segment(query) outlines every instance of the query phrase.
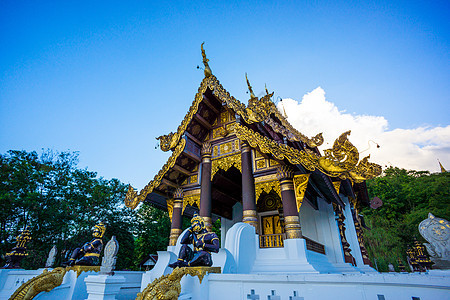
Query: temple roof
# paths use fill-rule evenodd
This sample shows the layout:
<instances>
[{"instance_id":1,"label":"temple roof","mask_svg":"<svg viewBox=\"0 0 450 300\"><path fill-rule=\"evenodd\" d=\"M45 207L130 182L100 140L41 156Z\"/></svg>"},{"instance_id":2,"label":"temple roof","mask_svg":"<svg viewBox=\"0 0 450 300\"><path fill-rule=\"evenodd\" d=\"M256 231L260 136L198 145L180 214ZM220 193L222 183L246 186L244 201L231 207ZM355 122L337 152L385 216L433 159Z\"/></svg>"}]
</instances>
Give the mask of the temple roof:
<instances>
[{"instance_id":1,"label":"temple roof","mask_svg":"<svg viewBox=\"0 0 450 300\"><path fill-rule=\"evenodd\" d=\"M219 100L221 105L225 105L242 118L247 125L263 122L271 127L273 131L277 132L292 142L301 141L312 148L319 146L323 143L322 132L313 137L309 138L298 131L293 127L279 111L271 100L273 93L266 95L260 99L256 97L251 98L247 107L228 93L213 74L203 79L193 102L183 120L176 131L159 137L161 150L166 151L173 150L179 142L182 136L193 119L198 118L198 111L200 103L203 103L214 111L218 112L218 107L214 105L207 98L205 99L204 95L208 90Z\"/></svg>"},{"instance_id":2,"label":"temple roof","mask_svg":"<svg viewBox=\"0 0 450 300\"><path fill-rule=\"evenodd\" d=\"M350 131L345 132L335 141L332 149L325 150L322 157L317 148L324 142L321 132L310 139L294 128L278 110L272 100L273 93L268 93L260 99L254 96L249 82L247 81L251 97L247 106L233 97L223 87L212 73L202 46L203 61L205 65L205 77L202 81L193 102L184 118L176 131L156 138L160 141L160 148L164 151L172 150L172 154L157 175L138 193L130 186L124 203L130 208L134 208L151 194L155 192L164 198L168 198L167 190L175 188L182 185L187 186L187 191L199 188L199 183L192 179L198 177L198 165L201 160L200 150L203 143L211 138L214 125L223 114L229 112L232 118L236 118L235 122L221 128L223 138L234 136L240 140L248 142L252 148L256 149L264 155L280 162L297 166L298 170L311 173L316 185L315 191L320 195L325 193L328 199L334 199L337 203L342 202L333 187L332 180L350 180L357 183L381 174L381 167L368 161L368 156L359 161L359 152L347 139ZM215 180L218 187L218 193L226 194L235 201L239 201L239 195L233 196L236 190L231 179L224 177ZM234 204L223 197L223 209ZM227 174L237 181L238 174Z\"/></svg>"}]
</instances>

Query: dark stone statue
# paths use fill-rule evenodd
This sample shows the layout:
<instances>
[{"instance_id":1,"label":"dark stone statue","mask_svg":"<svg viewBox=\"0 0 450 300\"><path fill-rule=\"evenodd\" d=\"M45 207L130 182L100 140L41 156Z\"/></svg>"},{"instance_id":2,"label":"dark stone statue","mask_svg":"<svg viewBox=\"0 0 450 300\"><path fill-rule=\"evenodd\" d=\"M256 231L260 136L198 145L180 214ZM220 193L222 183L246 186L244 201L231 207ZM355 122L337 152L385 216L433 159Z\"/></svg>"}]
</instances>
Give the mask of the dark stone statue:
<instances>
[{"instance_id":1,"label":"dark stone statue","mask_svg":"<svg viewBox=\"0 0 450 300\"><path fill-rule=\"evenodd\" d=\"M215 233L207 231L204 221L201 217L195 214L191 220L191 226L181 239L182 246L177 261L169 265L170 268L196 266L212 266L213 262L212 261L211 252L217 253L219 250L219 239ZM192 244L194 251L187 245Z\"/></svg>"},{"instance_id":2,"label":"dark stone statue","mask_svg":"<svg viewBox=\"0 0 450 300\"><path fill-rule=\"evenodd\" d=\"M92 234L94 238L90 242L86 243L81 247L75 249L72 253L70 258L68 262L63 263L63 266L83 265L86 266L95 266L99 265L100 254L103 248L103 243L102 238L106 230L106 226L102 222L97 225L95 225Z\"/></svg>"},{"instance_id":3,"label":"dark stone statue","mask_svg":"<svg viewBox=\"0 0 450 300\"><path fill-rule=\"evenodd\" d=\"M16 237L17 244L16 245L12 250L11 252L7 253L6 254L6 264L3 268L5 269L20 268L20 263L23 258L29 254L27 253L26 252L26 243L29 242L32 238L31 239L31 234L27 227L24 231L22 231L20 235Z\"/></svg>"}]
</instances>

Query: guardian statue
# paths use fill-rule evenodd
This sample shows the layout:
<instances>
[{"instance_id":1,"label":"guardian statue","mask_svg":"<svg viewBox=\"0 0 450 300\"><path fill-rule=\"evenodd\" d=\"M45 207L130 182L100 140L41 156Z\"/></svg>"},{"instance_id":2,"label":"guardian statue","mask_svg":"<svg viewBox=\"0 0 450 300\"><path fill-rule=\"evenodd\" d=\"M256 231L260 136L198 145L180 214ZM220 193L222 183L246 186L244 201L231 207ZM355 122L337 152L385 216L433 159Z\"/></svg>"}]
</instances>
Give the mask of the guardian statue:
<instances>
[{"instance_id":1,"label":"guardian statue","mask_svg":"<svg viewBox=\"0 0 450 300\"><path fill-rule=\"evenodd\" d=\"M94 266L99 265L100 254L103 248L103 243L102 239L104 234L106 230L106 226L101 222L99 224L95 225L92 234L94 238L89 242L84 244L81 248L76 248L72 253L70 259L66 262L62 265L69 266L77 265Z\"/></svg>"},{"instance_id":2,"label":"guardian statue","mask_svg":"<svg viewBox=\"0 0 450 300\"><path fill-rule=\"evenodd\" d=\"M191 227L186 232L182 238L181 241L182 246L177 261L168 266L172 268L181 267L208 266L209 267L213 265L211 254L211 252L217 253L219 250L219 240L217 236L214 232L208 232L205 225L203 218L199 216L195 213L191 221ZM187 245L193 245L193 250Z\"/></svg>"}]
</instances>

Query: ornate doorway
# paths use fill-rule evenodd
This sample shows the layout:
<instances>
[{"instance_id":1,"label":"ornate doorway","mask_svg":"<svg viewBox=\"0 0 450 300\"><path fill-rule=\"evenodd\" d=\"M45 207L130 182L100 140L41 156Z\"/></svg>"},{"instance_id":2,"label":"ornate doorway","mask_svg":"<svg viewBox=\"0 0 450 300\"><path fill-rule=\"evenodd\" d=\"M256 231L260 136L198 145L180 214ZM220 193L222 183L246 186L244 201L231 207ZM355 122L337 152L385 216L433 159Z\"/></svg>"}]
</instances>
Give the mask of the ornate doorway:
<instances>
[{"instance_id":1,"label":"ornate doorway","mask_svg":"<svg viewBox=\"0 0 450 300\"><path fill-rule=\"evenodd\" d=\"M260 228L259 232L260 248L274 248L283 247L284 233L284 229L281 200L276 193L273 192L269 193L263 193L260 197L258 201L257 207L257 211L258 215Z\"/></svg>"}]
</instances>

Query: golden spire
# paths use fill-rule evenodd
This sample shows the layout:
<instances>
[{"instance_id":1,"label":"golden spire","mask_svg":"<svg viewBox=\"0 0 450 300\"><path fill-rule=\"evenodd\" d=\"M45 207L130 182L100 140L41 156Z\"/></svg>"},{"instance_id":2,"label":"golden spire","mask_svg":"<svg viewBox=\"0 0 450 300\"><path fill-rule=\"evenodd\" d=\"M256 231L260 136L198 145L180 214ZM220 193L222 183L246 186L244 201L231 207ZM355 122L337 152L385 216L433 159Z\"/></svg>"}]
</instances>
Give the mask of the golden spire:
<instances>
[{"instance_id":1,"label":"golden spire","mask_svg":"<svg viewBox=\"0 0 450 300\"><path fill-rule=\"evenodd\" d=\"M251 86L247 77L247 73L245 74L248 87L250 94L251 99L256 98L257 98L254 94Z\"/></svg>"},{"instance_id":2,"label":"golden spire","mask_svg":"<svg viewBox=\"0 0 450 300\"><path fill-rule=\"evenodd\" d=\"M267 90L267 86L265 83L265 89L266 95L269 95L268 88Z\"/></svg>"},{"instance_id":3,"label":"golden spire","mask_svg":"<svg viewBox=\"0 0 450 300\"><path fill-rule=\"evenodd\" d=\"M205 77L208 77L212 75L212 72L210 68L208 63L209 59L207 59L204 48L203 49L204 41L201 45L202 56L203 58L203 63L205 67L204 71Z\"/></svg>"},{"instance_id":4,"label":"golden spire","mask_svg":"<svg viewBox=\"0 0 450 300\"><path fill-rule=\"evenodd\" d=\"M448 172L446 170L440 162L439 160L438 160L441 171L441 173L443 173Z\"/></svg>"}]
</instances>

